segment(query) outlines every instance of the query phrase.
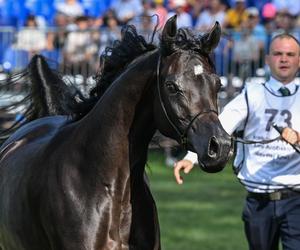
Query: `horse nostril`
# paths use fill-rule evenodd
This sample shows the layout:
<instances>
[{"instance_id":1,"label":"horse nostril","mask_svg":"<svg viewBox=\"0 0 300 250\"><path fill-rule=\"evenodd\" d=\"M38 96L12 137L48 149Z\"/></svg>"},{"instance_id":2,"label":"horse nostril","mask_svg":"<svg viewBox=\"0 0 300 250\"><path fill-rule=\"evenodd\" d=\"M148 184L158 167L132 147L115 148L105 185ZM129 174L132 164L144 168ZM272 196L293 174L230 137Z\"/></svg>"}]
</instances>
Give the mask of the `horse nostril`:
<instances>
[{"instance_id":1,"label":"horse nostril","mask_svg":"<svg viewBox=\"0 0 300 250\"><path fill-rule=\"evenodd\" d=\"M212 158L216 158L218 154L219 150L219 144L216 137L214 136L213 135L210 139L208 147L208 156Z\"/></svg>"}]
</instances>

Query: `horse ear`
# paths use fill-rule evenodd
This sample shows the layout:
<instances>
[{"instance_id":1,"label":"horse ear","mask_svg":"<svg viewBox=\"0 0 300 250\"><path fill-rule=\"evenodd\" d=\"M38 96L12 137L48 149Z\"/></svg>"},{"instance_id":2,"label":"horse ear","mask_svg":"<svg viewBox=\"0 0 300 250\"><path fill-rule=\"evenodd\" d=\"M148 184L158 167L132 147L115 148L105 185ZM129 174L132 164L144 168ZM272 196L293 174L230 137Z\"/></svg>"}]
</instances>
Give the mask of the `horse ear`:
<instances>
[{"instance_id":1,"label":"horse ear","mask_svg":"<svg viewBox=\"0 0 300 250\"><path fill-rule=\"evenodd\" d=\"M167 21L163 29L162 34L162 39L171 37L175 37L177 32L177 26L176 22L177 18L177 15L175 15L173 16L167 20Z\"/></svg>"},{"instance_id":2,"label":"horse ear","mask_svg":"<svg viewBox=\"0 0 300 250\"><path fill-rule=\"evenodd\" d=\"M177 29L177 25L176 23L177 19L177 15L175 15L170 18L167 21L163 29L161 37L161 46L166 54L171 54L173 51L173 46L176 39Z\"/></svg>"},{"instance_id":3,"label":"horse ear","mask_svg":"<svg viewBox=\"0 0 300 250\"><path fill-rule=\"evenodd\" d=\"M220 40L221 34L221 28L219 23L217 22L216 22L212 29L209 32L202 36L201 40L202 46L203 51L209 54L210 53L216 48Z\"/></svg>"}]
</instances>

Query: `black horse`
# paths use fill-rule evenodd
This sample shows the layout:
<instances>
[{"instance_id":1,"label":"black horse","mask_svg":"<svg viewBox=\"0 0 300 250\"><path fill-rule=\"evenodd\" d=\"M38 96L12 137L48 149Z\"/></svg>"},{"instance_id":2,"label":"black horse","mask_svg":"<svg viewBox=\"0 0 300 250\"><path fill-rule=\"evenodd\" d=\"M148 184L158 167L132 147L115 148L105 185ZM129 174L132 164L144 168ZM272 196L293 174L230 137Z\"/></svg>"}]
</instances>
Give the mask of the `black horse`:
<instances>
[{"instance_id":1,"label":"black horse","mask_svg":"<svg viewBox=\"0 0 300 250\"><path fill-rule=\"evenodd\" d=\"M156 206L144 177L144 170L147 159L148 144L157 129L165 135L175 139L189 149L197 153L201 168L208 172L216 172L222 170L228 160L231 150L231 140L221 126L217 116L217 92L220 87L220 81L209 58L209 54L217 45L220 35L220 29L218 24L208 33L202 37L195 37L187 29L176 29L176 17L172 17L166 24L163 30L159 48L151 47L129 64L121 75L109 86L101 97L96 96L97 104L87 104L89 112L79 110L80 118L69 118L65 116L51 116L36 120L23 126L2 145L0 156L0 250L116 249L130 249L147 250L160 249L159 229Z\"/></svg>"}]
</instances>

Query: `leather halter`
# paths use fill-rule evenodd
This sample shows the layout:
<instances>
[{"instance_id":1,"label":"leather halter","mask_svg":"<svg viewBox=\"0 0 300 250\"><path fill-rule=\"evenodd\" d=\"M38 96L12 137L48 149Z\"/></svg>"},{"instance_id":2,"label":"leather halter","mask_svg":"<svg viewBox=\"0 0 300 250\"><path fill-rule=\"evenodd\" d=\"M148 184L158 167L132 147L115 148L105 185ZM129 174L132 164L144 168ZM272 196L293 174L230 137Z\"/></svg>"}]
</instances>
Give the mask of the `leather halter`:
<instances>
[{"instance_id":1,"label":"leather halter","mask_svg":"<svg viewBox=\"0 0 300 250\"><path fill-rule=\"evenodd\" d=\"M180 139L180 145L185 149L187 149L188 142L187 135L188 132L191 127L196 119L201 116L205 114L212 113L214 113L218 115L218 113L216 110L212 109L205 110L198 113L190 120L188 126L182 131L180 131L180 130L171 119L166 110L164 103L162 99L160 88L160 69L161 59L161 55L159 55L159 57L157 65L157 87L160 105L161 105L163 112L167 120L174 130L179 137Z\"/></svg>"}]
</instances>

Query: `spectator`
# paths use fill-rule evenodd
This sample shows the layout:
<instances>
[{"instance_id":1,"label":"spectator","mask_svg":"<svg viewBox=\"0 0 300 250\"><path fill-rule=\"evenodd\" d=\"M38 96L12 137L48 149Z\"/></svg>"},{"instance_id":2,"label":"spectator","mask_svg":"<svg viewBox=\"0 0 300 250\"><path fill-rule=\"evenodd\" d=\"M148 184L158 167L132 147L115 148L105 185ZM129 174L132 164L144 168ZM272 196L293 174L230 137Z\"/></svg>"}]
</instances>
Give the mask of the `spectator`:
<instances>
[{"instance_id":1,"label":"spectator","mask_svg":"<svg viewBox=\"0 0 300 250\"><path fill-rule=\"evenodd\" d=\"M85 11L85 14L92 17L96 18L104 16L106 11L109 9L110 4L111 0L81 0L82 5Z\"/></svg>"},{"instance_id":2,"label":"spectator","mask_svg":"<svg viewBox=\"0 0 300 250\"><path fill-rule=\"evenodd\" d=\"M227 28L240 29L240 26L243 21L247 20L248 16L246 9L245 0L235 0L235 6L232 8L228 9L227 13L226 11L226 16L224 24L224 27Z\"/></svg>"},{"instance_id":3,"label":"spectator","mask_svg":"<svg viewBox=\"0 0 300 250\"><path fill-rule=\"evenodd\" d=\"M154 2L153 4L152 0L141 0L142 4L142 6L143 10L141 15L143 15L141 16L147 15L151 16L155 14L154 9Z\"/></svg>"},{"instance_id":4,"label":"spectator","mask_svg":"<svg viewBox=\"0 0 300 250\"><path fill-rule=\"evenodd\" d=\"M57 12L62 14L68 17L73 20L77 17L80 16L84 15L84 9L81 3L76 0L66 0L63 2L59 2L55 5L55 9Z\"/></svg>"},{"instance_id":5,"label":"spectator","mask_svg":"<svg viewBox=\"0 0 300 250\"><path fill-rule=\"evenodd\" d=\"M53 20L54 11L54 7L52 3L52 0L27 0L23 1L19 1L24 3L22 7L24 12L35 16L39 27L45 27L51 25Z\"/></svg>"},{"instance_id":6,"label":"spectator","mask_svg":"<svg viewBox=\"0 0 300 250\"><path fill-rule=\"evenodd\" d=\"M154 20L152 20L152 16L151 18L147 13L143 14L139 20L139 22L140 24L136 26L138 29L139 34L143 36L146 40L146 41L150 42L151 41L154 29L154 28L156 24ZM156 37L152 38L154 39L158 38ZM155 42L158 42L156 39Z\"/></svg>"},{"instance_id":7,"label":"spectator","mask_svg":"<svg viewBox=\"0 0 300 250\"><path fill-rule=\"evenodd\" d=\"M132 19L137 16L141 15L143 11L143 7L141 1L139 0L115 0L112 5L111 7L112 9L115 13L118 20L121 24L125 24Z\"/></svg>"},{"instance_id":8,"label":"spectator","mask_svg":"<svg viewBox=\"0 0 300 250\"><path fill-rule=\"evenodd\" d=\"M222 3L221 0L211 0L209 3L208 8L202 12L200 14L198 18L196 23L195 28L201 31L206 31L212 27L215 23L217 21L219 22L221 26L223 26L225 19L225 7Z\"/></svg>"},{"instance_id":9,"label":"spectator","mask_svg":"<svg viewBox=\"0 0 300 250\"><path fill-rule=\"evenodd\" d=\"M300 38L300 34L296 31L294 30L295 26L296 19L295 18L288 10L280 10L276 12L275 21L275 29L272 34L272 36L276 36L277 34L284 33L289 33L293 35L298 39Z\"/></svg>"},{"instance_id":10,"label":"spectator","mask_svg":"<svg viewBox=\"0 0 300 250\"><path fill-rule=\"evenodd\" d=\"M75 71L77 71L72 73L80 73L84 76L88 76L89 67L93 66L97 60L97 56L98 48L97 46L99 38L95 38L92 31L90 30L88 17L84 16L81 16L76 18L75 22L77 29L68 33L65 41L64 50L65 62L70 63Z\"/></svg>"},{"instance_id":11,"label":"spectator","mask_svg":"<svg viewBox=\"0 0 300 250\"><path fill-rule=\"evenodd\" d=\"M190 11L191 17L192 15L193 26L195 26L200 15L205 9L209 4L210 3L206 0L191 0L189 1L188 2L190 7L191 5Z\"/></svg>"},{"instance_id":12,"label":"spectator","mask_svg":"<svg viewBox=\"0 0 300 250\"><path fill-rule=\"evenodd\" d=\"M230 68L232 60L232 54L230 48L231 48L232 40L227 36L221 36L220 41L216 49L214 50L213 57L216 69L216 72L220 75L229 75L231 68Z\"/></svg>"},{"instance_id":13,"label":"spectator","mask_svg":"<svg viewBox=\"0 0 300 250\"><path fill-rule=\"evenodd\" d=\"M15 49L24 50L30 52L30 54L37 53L48 48L47 36L46 32L38 27L35 16L31 15L29 15L25 23L25 27L20 30L17 34L17 37L16 42L14 46Z\"/></svg>"},{"instance_id":14,"label":"spectator","mask_svg":"<svg viewBox=\"0 0 300 250\"><path fill-rule=\"evenodd\" d=\"M121 33L120 28L118 24L118 20L116 18L113 14L113 12L109 12L106 16L103 17L103 27L102 27L99 39L100 39L100 43L99 54L102 54L107 46L111 46L115 40L120 40L121 36Z\"/></svg>"},{"instance_id":15,"label":"spectator","mask_svg":"<svg viewBox=\"0 0 300 250\"><path fill-rule=\"evenodd\" d=\"M276 27L275 21L276 11L275 6L271 3L267 3L263 6L262 11L262 21L264 26L266 30L267 35L266 50L267 52L269 49L269 45L272 37L272 33Z\"/></svg>"},{"instance_id":16,"label":"spectator","mask_svg":"<svg viewBox=\"0 0 300 250\"><path fill-rule=\"evenodd\" d=\"M300 14L296 19L295 23L295 27L296 29L300 29Z\"/></svg>"},{"instance_id":17,"label":"spectator","mask_svg":"<svg viewBox=\"0 0 300 250\"><path fill-rule=\"evenodd\" d=\"M247 6L250 7L254 7L258 9L260 13L262 12L263 8L264 5L269 3L272 1L270 0L247 0ZM261 18L261 15L260 16Z\"/></svg>"},{"instance_id":18,"label":"spectator","mask_svg":"<svg viewBox=\"0 0 300 250\"><path fill-rule=\"evenodd\" d=\"M293 17L297 17L300 13L300 1L298 0L272 0L272 2L274 5L277 11L280 12L282 11L290 13Z\"/></svg>"},{"instance_id":19,"label":"spectator","mask_svg":"<svg viewBox=\"0 0 300 250\"><path fill-rule=\"evenodd\" d=\"M256 7L250 7L246 9L248 14L248 23L250 31L253 36L256 40L259 48L259 59L258 66L256 63L255 68L262 68L264 64L264 61L265 51L268 51L268 36L266 28L261 22L259 11Z\"/></svg>"},{"instance_id":20,"label":"spectator","mask_svg":"<svg viewBox=\"0 0 300 250\"><path fill-rule=\"evenodd\" d=\"M246 10L248 14L248 25L251 32L255 38L258 42L261 50L264 49L267 42L267 36L265 27L261 24L260 18L259 11L256 7L250 7L246 9Z\"/></svg>"},{"instance_id":21,"label":"spectator","mask_svg":"<svg viewBox=\"0 0 300 250\"><path fill-rule=\"evenodd\" d=\"M53 48L54 49L59 50L63 48L64 46L65 40L67 35L68 17L63 14L59 13L57 13L54 18L54 25L53 29L49 33L48 40L49 38L49 43Z\"/></svg>"},{"instance_id":22,"label":"spectator","mask_svg":"<svg viewBox=\"0 0 300 250\"><path fill-rule=\"evenodd\" d=\"M250 27L250 23L249 18L241 22L241 30L238 32L240 36L239 39L234 39L233 44L232 50L233 54L233 74L238 76L245 81L247 77L255 75L255 69L258 68L260 55L261 45L258 41Z\"/></svg>"},{"instance_id":23,"label":"spectator","mask_svg":"<svg viewBox=\"0 0 300 250\"><path fill-rule=\"evenodd\" d=\"M280 31L278 32L290 32L293 30L294 26L294 22L295 20L291 13L287 10L277 10L275 18L276 29Z\"/></svg>"},{"instance_id":24,"label":"spectator","mask_svg":"<svg viewBox=\"0 0 300 250\"><path fill-rule=\"evenodd\" d=\"M192 28L193 27L193 23L191 15L185 11L186 6L187 8L187 4L186 0L174 0L169 3L169 7L173 10L169 11L168 18L176 14L177 16L177 26L178 28L183 27L188 27Z\"/></svg>"},{"instance_id":25,"label":"spectator","mask_svg":"<svg viewBox=\"0 0 300 250\"><path fill-rule=\"evenodd\" d=\"M272 32L270 31L274 29L275 22L274 22L276 14L276 10L275 6L271 3L267 3L263 6L262 11L262 22L263 22L265 27L269 34L270 33Z\"/></svg>"},{"instance_id":26,"label":"spectator","mask_svg":"<svg viewBox=\"0 0 300 250\"><path fill-rule=\"evenodd\" d=\"M156 14L155 4L146 0L142 0L144 9L141 15L135 17L129 24L133 24L136 28L139 34L143 36L146 40L147 42L151 42L157 43L158 41L158 32L154 33L154 30L156 27L156 31L159 27L159 18Z\"/></svg>"},{"instance_id":27,"label":"spectator","mask_svg":"<svg viewBox=\"0 0 300 250\"><path fill-rule=\"evenodd\" d=\"M168 13L167 9L164 6L164 1L162 0L154 0L154 13L158 15L159 21L159 26L157 27L162 28L164 26L167 19Z\"/></svg>"}]
</instances>

